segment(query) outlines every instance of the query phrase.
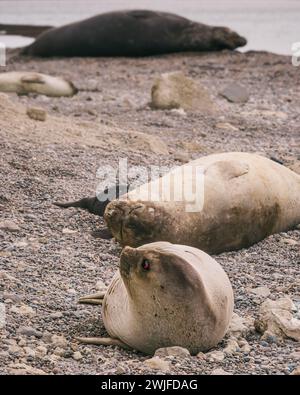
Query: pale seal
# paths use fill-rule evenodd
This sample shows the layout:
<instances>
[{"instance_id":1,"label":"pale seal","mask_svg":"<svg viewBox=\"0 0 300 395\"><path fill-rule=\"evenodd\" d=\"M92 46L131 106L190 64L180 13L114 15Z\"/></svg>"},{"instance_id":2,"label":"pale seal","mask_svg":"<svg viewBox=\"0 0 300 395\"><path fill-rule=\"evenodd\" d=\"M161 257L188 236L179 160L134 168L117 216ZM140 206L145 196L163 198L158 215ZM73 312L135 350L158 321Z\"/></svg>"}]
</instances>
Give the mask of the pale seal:
<instances>
[{"instance_id":1,"label":"pale seal","mask_svg":"<svg viewBox=\"0 0 300 395\"><path fill-rule=\"evenodd\" d=\"M118 11L101 14L85 20L48 30L40 35L32 44L23 49L22 53L27 55L47 57L56 56L68 57L73 56L147 56L166 53L192 51L215 51L225 49L233 49L246 44L246 39L225 27L216 27L194 22L174 14L143 10L131 10L129 11Z\"/></svg>"},{"instance_id":2,"label":"pale seal","mask_svg":"<svg viewBox=\"0 0 300 395\"><path fill-rule=\"evenodd\" d=\"M0 92L14 92L21 95L25 95L31 93L39 94L43 95L56 97L65 96L72 96L78 92L77 88L71 82L66 80L62 78L56 77L34 72L25 72L22 71L18 72L8 72L0 73Z\"/></svg>"},{"instance_id":3,"label":"pale seal","mask_svg":"<svg viewBox=\"0 0 300 395\"><path fill-rule=\"evenodd\" d=\"M291 229L300 223L300 176L289 169L264 157L247 153L234 152L210 155L196 160L174 170L171 179L168 174L161 178L132 191L107 205L104 215L105 220L113 236L124 246L128 245L134 247L147 243L157 241L166 241L193 246L209 253L216 253L248 247L269 235ZM193 201L187 202L183 195L182 201L172 201L169 196L170 192L178 194L182 184L192 180L193 188L198 189ZM195 179L185 175L182 182L182 174L188 167L194 169L202 169L204 178ZM156 196L149 198L149 190L159 191ZM194 212L189 211L198 200L199 206Z\"/></svg>"},{"instance_id":4,"label":"pale seal","mask_svg":"<svg viewBox=\"0 0 300 395\"><path fill-rule=\"evenodd\" d=\"M232 288L229 279L220 265L212 258L202 251L191 247L163 242L158 242L136 248L126 247L122 252L120 260L120 268L113 279L104 297L102 313L104 325L111 338L79 338L78 340L86 343L108 345L118 345L135 349L152 355L160 347L179 346L186 348L193 354L210 349L218 344L225 334L231 320L234 301ZM93 302L93 295L80 299L84 303Z\"/></svg>"}]
</instances>

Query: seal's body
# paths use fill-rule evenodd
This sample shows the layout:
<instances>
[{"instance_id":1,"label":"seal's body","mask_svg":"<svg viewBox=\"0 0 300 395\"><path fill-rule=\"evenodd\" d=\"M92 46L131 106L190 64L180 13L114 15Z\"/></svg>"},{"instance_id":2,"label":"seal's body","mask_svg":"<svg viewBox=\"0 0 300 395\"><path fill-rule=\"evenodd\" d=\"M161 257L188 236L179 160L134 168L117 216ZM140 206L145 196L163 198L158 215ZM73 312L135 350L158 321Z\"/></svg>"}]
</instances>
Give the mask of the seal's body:
<instances>
[{"instance_id":1,"label":"seal's body","mask_svg":"<svg viewBox=\"0 0 300 395\"><path fill-rule=\"evenodd\" d=\"M132 10L130 11L118 11L101 14L91 18L64 26L51 29L41 34L34 43L24 49L23 54L48 57L53 56L146 56L167 53L189 51L213 51L225 49L233 49L246 44L246 40L228 28L208 26L200 23L193 22L185 18L169 13L140 10Z\"/></svg>"},{"instance_id":2,"label":"seal's body","mask_svg":"<svg viewBox=\"0 0 300 395\"><path fill-rule=\"evenodd\" d=\"M0 91L5 92L14 92L18 94L23 95L31 93L40 94L48 96L60 97L61 96L72 96L78 92L75 86L70 82L62 78L56 77L51 76L39 73L31 72L21 72L10 72L0 73Z\"/></svg>"},{"instance_id":3,"label":"seal's body","mask_svg":"<svg viewBox=\"0 0 300 395\"><path fill-rule=\"evenodd\" d=\"M120 260L120 268L111 283L104 297L103 304L103 319L105 327L112 339L111 344L117 344L116 340L129 347L152 355L160 347L179 346L186 348L193 354L213 348L222 339L226 332L232 316L233 308L233 294L230 282L224 271L217 262L205 253L195 248L163 242L145 245L136 249L127 246L122 252ZM108 339L79 339L85 343L108 344Z\"/></svg>"},{"instance_id":4,"label":"seal's body","mask_svg":"<svg viewBox=\"0 0 300 395\"><path fill-rule=\"evenodd\" d=\"M105 220L113 236L124 246L136 246L155 241L166 241L188 245L199 248L208 253L219 253L230 250L234 250L250 246L271 234L291 229L300 223L300 176L287 168L266 158L253 154L236 152L211 155L198 159L176 169L170 174L134 190L123 196L118 200L112 201L106 208L104 215ZM198 168L203 170L203 179L191 179L197 191L194 201L171 201L170 192L178 195L178 190L183 184L180 180L188 167L194 169ZM148 199L149 190L159 191L155 199ZM198 201L200 205L194 211L190 211L190 207ZM188 182L188 178L184 175L183 182ZM168 182L164 182L168 176Z\"/></svg>"}]
</instances>

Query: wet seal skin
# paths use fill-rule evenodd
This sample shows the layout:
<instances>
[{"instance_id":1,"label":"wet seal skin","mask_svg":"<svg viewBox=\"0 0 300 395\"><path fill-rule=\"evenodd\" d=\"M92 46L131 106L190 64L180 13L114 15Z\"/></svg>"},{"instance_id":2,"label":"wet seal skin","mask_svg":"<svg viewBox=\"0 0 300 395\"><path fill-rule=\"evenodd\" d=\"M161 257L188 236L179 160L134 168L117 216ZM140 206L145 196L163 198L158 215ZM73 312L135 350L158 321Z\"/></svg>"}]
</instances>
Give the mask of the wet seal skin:
<instances>
[{"instance_id":1,"label":"wet seal skin","mask_svg":"<svg viewBox=\"0 0 300 395\"><path fill-rule=\"evenodd\" d=\"M194 22L174 14L162 12L143 10L127 10L104 13L85 20L48 30L41 34L33 43L22 50L22 54L27 55L45 57L62 56L60 57L85 56L147 56L168 53L182 52L215 51L226 49L233 50L238 47L246 45L247 41L235 32L225 27L216 27Z\"/></svg>"},{"instance_id":2,"label":"wet seal skin","mask_svg":"<svg viewBox=\"0 0 300 395\"><path fill-rule=\"evenodd\" d=\"M102 314L104 325L111 338L76 338L83 343L106 345L118 345L122 347L135 349L148 354L153 354L159 347L180 346L186 348L193 354L210 349L218 344L225 334L232 316L234 302L232 289L229 279L220 265L212 258L204 252L194 248L182 245L177 245L166 242L158 242L149 244L136 248L127 247L123 249L120 260L120 267L106 292L96 295L89 295L80 299L81 303L103 304Z\"/></svg>"},{"instance_id":3,"label":"wet seal skin","mask_svg":"<svg viewBox=\"0 0 300 395\"><path fill-rule=\"evenodd\" d=\"M267 158L249 153L233 152L211 155L198 159L178 168L175 171L171 188L176 191L181 185L178 180L184 166L202 167L204 171L203 188L199 187L199 193L204 194L203 206L199 211L193 212L186 211L187 201L169 201L164 198L168 191L163 187L159 201L146 200L149 183L108 204L104 213L104 218L113 236L121 245L136 247L146 243L158 241L166 241L188 245L198 248L208 253L216 254L226 251L245 248L263 239L269 235L294 228L300 223L300 176L289 169ZM157 181L169 187L163 180L167 175Z\"/></svg>"}]
</instances>

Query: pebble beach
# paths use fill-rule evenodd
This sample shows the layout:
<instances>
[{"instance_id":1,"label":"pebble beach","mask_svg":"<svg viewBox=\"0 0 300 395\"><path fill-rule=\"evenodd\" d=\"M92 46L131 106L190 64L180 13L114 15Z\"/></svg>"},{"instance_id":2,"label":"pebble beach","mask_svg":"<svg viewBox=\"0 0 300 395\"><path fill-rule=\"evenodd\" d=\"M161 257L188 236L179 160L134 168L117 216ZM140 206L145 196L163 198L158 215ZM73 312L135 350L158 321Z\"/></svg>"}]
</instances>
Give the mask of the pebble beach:
<instances>
[{"instance_id":1,"label":"pebble beach","mask_svg":"<svg viewBox=\"0 0 300 395\"><path fill-rule=\"evenodd\" d=\"M290 338L261 338L254 325L261 305L267 298L274 301L289 296L298 310L294 315L300 319L300 228L274 235L246 249L213 256L229 276L234 290L235 308L240 324L234 333L228 334L219 345L208 353L191 356L181 351L149 361L151 357L135 351L126 351L119 348L79 344L74 338L78 336L107 336L101 317L101 307L81 305L77 303L79 297L106 287L117 270L121 248L114 240L102 240L98 232L105 227L102 219L84 211L72 208L63 210L53 205L53 201L67 201L95 195L97 168L107 165L116 166L120 157L127 158L130 166L142 165L177 166L196 158L214 153L235 151L252 152L271 158L299 173L300 108L299 104L300 68L292 66L291 57L264 52L221 51L217 53L179 54L142 58L105 58L39 59L19 56L18 50L10 50L5 71L31 71L60 76L72 81L80 91L74 97L54 98L36 95L20 96L9 94L0 96L1 183L0 188L0 305L5 314L5 321L0 328L0 374L204 374L265 374L288 375L300 368L300 343ZM152 109L151 104L151 87L159 75L174 71L180 71L206 89L214 106L213 112ZM240 83L250 96L245 102L231 102L219 93L231 83ZM25 112L32 107L43 109L47 116L44 121L32 119Z\"/></svg>"}]
</instances>

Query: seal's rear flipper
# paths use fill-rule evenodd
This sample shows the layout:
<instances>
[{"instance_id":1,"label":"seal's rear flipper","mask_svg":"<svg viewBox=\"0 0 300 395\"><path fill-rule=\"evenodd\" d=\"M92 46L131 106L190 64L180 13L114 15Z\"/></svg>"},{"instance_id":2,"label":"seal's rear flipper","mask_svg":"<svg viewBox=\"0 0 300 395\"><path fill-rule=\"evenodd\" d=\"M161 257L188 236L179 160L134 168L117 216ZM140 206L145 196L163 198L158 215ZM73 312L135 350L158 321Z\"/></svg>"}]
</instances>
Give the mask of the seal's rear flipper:
<instances>
[{"instance_id":1,"label":"seal's rear flipper","mask_svg":"<svg viewBox=\"0 0 300 395\"><path fill-rule=\"evenodd\" d=\"M111 200L117 199L122 195L127 193L129 189L129 185L121 185L117 184L115 187L107 188L100 194L94 197L90 197L81 199L77 201L62 203L64 202L54 202L54 205L64 208L75 207L85 209L91 213L102 217L104 213L106 207Z\"/></svg>"},{"instance_id":2,"label":"seal's rear flipper","mask_svg":"<svg viewBox=\"0 0 300 395\"><path fill-rule=\"evenodd\" d=\"M104 213L106 206L109 202L108 200L104 201L99 201L96 197L92 197L90 198L84 198L77 201L63 203L61 202L54 202L53 204L59 207L65 208L74 207L81 208L86 210L91 213L102 217Z\"/></svg>"}]
</instances>

